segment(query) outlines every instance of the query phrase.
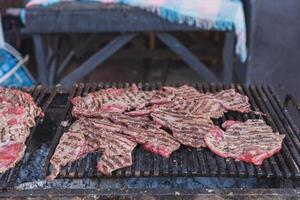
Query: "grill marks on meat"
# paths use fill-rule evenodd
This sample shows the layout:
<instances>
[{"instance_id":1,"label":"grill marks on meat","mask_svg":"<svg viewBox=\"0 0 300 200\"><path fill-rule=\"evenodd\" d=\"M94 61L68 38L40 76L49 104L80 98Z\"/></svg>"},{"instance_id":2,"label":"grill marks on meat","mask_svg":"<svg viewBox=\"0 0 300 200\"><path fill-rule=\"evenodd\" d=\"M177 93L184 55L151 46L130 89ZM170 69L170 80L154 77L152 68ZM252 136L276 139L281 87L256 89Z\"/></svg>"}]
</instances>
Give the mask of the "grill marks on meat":
<instances>
[{"instance_id":1,"label":"grill marks on meat","mask_svg":"<svg viewBox=\"0 0 300 200\"><path fill-rule=\"evenodd\" d=\"M30 95L24 92L17 90L2 88L0 88L0 173L3 173L9 169L15 166L16 163L21 160L24 154L26 147L25 143L27 138L30 134L30 128L35 125L35 118L39 116L43 118L43 113L41 109L36 105L34 101Z\"/></svg>"},{"instance_id":2,"label":"grill marks on meat","mask_svg":"<svg viewBox=\"0 0 300 200\"><path fill-rule=\"evenodd\" d=\"M165 131L159 128L160 126L154 124L149 118L145 117L133 117L126 115L118 113L108 113L102 116L112 121L110 126L107 123L107 121L99 120L95 122L95 126L99 128L122 133L128 136L138 143L143 145L143 148L146 150L162 156L166 158L170 156L172 152L180 148L180 143L176 141L176 139Z\"/></svg>"},{"instance_id":3,"label":"grill marks on meat","mask_svg":"<svg viewBox=\"0 0 300 200\"><path fill-rule=\"evenodd\" d=\"M205 141L209 149L213 152L222 157L226 158L231 157L238 161L243 161L257 165L261 165L264 160L272 156L276 153L280 151L284 137L284 135L279 135L279 133L274 133L271 127L266 124L263 120L256 119L252 119L245 122L235 122L231 120L224 122L222 126L227 129L223 132L221 129L217 128L211 130L205 137Z\"/></svg>"},{"instance_id":4,"label":"grill marks on meat","mask_svg":"<svg viewBox=\"0 0 300 200\"><path fill-rule=\"evenodd\" d=\"M100 160L97 165L97 169L104 174L111 175L112 171L125 167L130 166L132 163L131 153L138 143L135 142L129 137L125 135L114 132L104 129L100 129L95 126L96 122L100 120L109 123L109 121L105 119L81 118L74 122L66 133L63 134L57 147L50 161L52 168L51 173L46 179L52 180L58 175L62 167L81 158L85 157L89 153L94 152L99 150L103 152Z\"/></svg>"},{"instance_id":5,"label":"grill marks on meat","mask_svg":"<svg viewBox=\"0 0 300 200\"><path fill-rule=\"evenodd\" d=\"M158 110L150 114L154 121L162 126L171 130L175 138L182 144L187 146L199 148L200 147L207 147L204 141L204 137L210 129L215 128L215 126L211 120L204 117L193 115L189 115L184 113L174 112L166 110Z\"/></svg>"},{"instance_id":6,"label":"grill marks on meat","mask_svg":"<svg viewBox=\"0 0 300 200\"><path fill-rule=\"evenodd\" d=\"M73 116L78 117L82 116L89 117L99 117L99 113L100 114L104 112L117 112L122 113L126 111L139 110L149 105L156 104L162 104L170 101L174 98L174 94L166 92L158 91L140 91L134 83L130 88L120 89L113 88L102 90L88 94L86 97L81 97L79 96L72 99L73 108L72 112Z\"/></svg>"},{"instance_id":7,"label":"grill marks on meat","mask_svg":"<svg viewBox=\"0 0 300 200\"><path fill-rule=\"evenodd\" d=\"M61 167L62 167L66 165L70 162L76 161L78 159L84 156L86 152L86 142L84 136L81 132L73 132L69 131L69 132L64 133L60 140L60 141L50 161L51 165L52 163L52 168L51 173L47 178L47 179L52 180L59 174Z\"/></svg>"},{"instance_id":8,"label":"grill marks on meat","mask_svg":"<svg viewBox=\"0 0 300 200\"><path fill-rule=\"evenodd\" d=\"M173 110L173 111L189 113L189 114L198 115L204 116L208 118L218 118L223 116L225 112L230 111L236 111L244 113L252 112L248 97L240 94L233 89L224 90L216 93L201 93L193 87L187 86L186 85L178 88L178 89L170 87L164 87L163 89L174 93L176 97L175 101L171 101L170 103L163 105L164 109ZM256 112L256 114L261 114L263 113Z\"/></svg>"}]
</instances>

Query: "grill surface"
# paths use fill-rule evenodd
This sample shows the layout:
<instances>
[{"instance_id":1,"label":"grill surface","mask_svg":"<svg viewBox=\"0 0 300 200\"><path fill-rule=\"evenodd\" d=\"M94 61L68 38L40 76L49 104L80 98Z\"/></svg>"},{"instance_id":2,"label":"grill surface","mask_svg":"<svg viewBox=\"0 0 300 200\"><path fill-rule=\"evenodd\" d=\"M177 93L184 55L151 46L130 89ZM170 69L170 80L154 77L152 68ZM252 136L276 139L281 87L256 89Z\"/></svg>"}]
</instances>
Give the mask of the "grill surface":
<instances>
[{"instance_id":1,"label":"grill surface","mask_svg":"<svg viewBox=\"0 0 300 200\"><path fill-rule=\"evenodd\" d=\"M292 121L288 113L282 109L281 103L275 93L273 89L267 86L260 87L252 86L247 87L239 85L206 85L196 84L191 86L193 86L202 92L216 92L225 89L234 88L239 92L248 96L253 110L264 112L268 116L258 116L251 114L242 114L234 112L227 112L224 117L213 121L218 125L228 119L235 119L244 121L250 118L263 118L274 130L286 135L281 152L263 162L262 166L257 166L241 162L236 162L232 159L226 159L219 157L206 149L187 148L182 146L179 150L173 153L168 160L154 154L145 151L139 146L133 153L133 166L114 171L112 177L152 177L175 176L192 176L215 177L235 177L246 178L250 177L263 178L278 178L299 179L300 175L300 153L300 137L298 128ZM62 169L59 178L95 178L104 176L96 170L96 163L101 157L101 153L90 153L88 156L75 162L69 164ZM84 96L91 92L104 88L115 87L121 88L130 86L130 83L120 84L94 84L83 84L75 85L69 97L71 99L75 96ZM46 162L45 169L46 174L50 174L50 159L53 154L61 136L68 128L60 126L57 130ZM69 100L61 117L61 121L73 121L71 114L72 106ZM139 84L139 86L145 90L159 89L162 84ZM180 86L178 84L171 86Z\"/></svg>"},{"instance_id":2,"label":"grill surface","mask_svg":"<svg viewBox=\"0 0 300 200\"><path fill-rule=\"evenodd\" d=\"M33 86L28 89L26 88L22 89L22 91L28 92L33 98L37 105L42 108L43 112L45 112L53 99L56 95L58 91L57 87L55 88L51 91L47 90L47 88L42 86ZM0 189L8 187L14 184L15 181L19 172L21 166L22 160L16 164L14 168L12 168L5 173L1 174L0 175ZM24 155L28 152L31 146L31 141L37 126L42 122L42 118L38 118L36 121L36 125L35 126L31 128L30 134L25 143L27 147Z\"/></svg>"}]
</instances>

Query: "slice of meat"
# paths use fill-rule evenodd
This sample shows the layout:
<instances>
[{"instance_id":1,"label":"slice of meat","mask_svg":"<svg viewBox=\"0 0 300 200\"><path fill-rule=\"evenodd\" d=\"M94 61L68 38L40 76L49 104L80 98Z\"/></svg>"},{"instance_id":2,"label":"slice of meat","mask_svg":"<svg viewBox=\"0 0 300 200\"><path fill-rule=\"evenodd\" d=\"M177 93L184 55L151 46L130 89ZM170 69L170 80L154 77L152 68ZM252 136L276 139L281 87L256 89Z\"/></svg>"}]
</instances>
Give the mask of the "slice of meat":
<instances>
[{"instance_id":1,"label":"slice of meat","mask_svg":"<svg viewBox=\"0 0 300 200\"><path fill-rule=\"evenodd\" d=\"M197 148L202 147L206 147L204 140L204 135L211 129L215 127L215 126L211 120L205 117L194 115L190 115L186 113L175 112L167 110L160 110L158 109L150 114L154 121L162 126L171 130L174 136L181 144Z\"/></svg>"},{"instance_id":2,"label":"slice of meat","mask_svg":"<svg viewBox=\"0 0 300 200\"><path fill-rule=\"evenodd\" d=\"M71 131L64 133L61 138L58 145L55 150L55 152L52 157L50 161L50 162L52 166L51 173L47 178L48 180L52 180L60 173L61 167L63 167L69 163L79 159L87 154L86 145L86 141L84 135L80 131L76 132L69 132Z\"/></svg>"},{"instance_id":3,"label":"slice of meat","mask_svg":"<svg viewBox=\"0 0 300 200\"><path fill-rule=\"evenodd\" d=\"M251 106L249 102L249 98L248 97L237 92L233 89L229 89L227 90L223 90L217 93L213 94L211 94L215 100L216 99L226 110L236 111L244 113L251 112Z\"/></svg>"},{"instance_id":4,"label":"slice of meat","mask_svg":"<svg viewBox=\"0 0 300 200\"><path fill-rule=\"evenodd\" d=\"M115 131L129 136L138 143L143 145L144 149L167 158L171 155L172 152L180 148L180 143L176 141L174 137L165 131L159 128L160 126L154 124L151 120L146 117L132 117L124 114L116 113L108 113L102 116L109 119L112 121L110 125L106 124L109 122L106 120L94 120L95 126L104 129L111 131Z\"/></svg>"},{"instance_id":5,"label":"slice of meat","mask_svg":"<svg viewBox=\"0 0 300 200\"><path fill-rule=\"evenodd\" d=\"M68 131L69 132L64 133L50 161L52 168L51 173L46 179L53 180L59 173L61 168L67 164L75 161L86 156L88 154L99 150L103 152L103 153L98 164L98 170L104 174L109 175L111 174L111 172L117 169L129 166L132 162L131 153L137 144L129 137L125 135L116 132L117 129L111 129L115 132L113 132L104 128L100 129L94 126L94 121L102 120L104 125L108 128L108 120L105 124L103 119L80 118L72 124Z\"/></svg>"},{"instance_id":6,"label":"slice of meat","mask_svg":"<svg viewBox=\"0 0 300 200\"><path fill-rule=\"evenodd\" d=\"M248 163L252 163L256 165L261 165L264 160L272 156L276 153L280 151L284 137L284 135L279 135L278 133L274 133L271 127L266 124L263 120L256 119L252 119L245 122L235 122L231 120L223 123L223 127L225 127L227 131L223 131L218 128L213 129L207 134L206 134L204 139L207 146L211 151L220 156L226 158L233 158L237 161L243 161Z\"/></svg>"},{"instance_id":7,"label":"slice of meat","mask_svg":"<svg viewBox=\"0 0 300 200\"><path fill-rule=\"evenodd\" d=\"M205 95L204 93L200 93L198 90L193 87L186 85L184 85L178 88L170 87L163 87L162 90L169 93L174 93L177 100L178 99L193 100L201 98Z\"/></svg>"},{"instance_id":8,"label":"slice of meat","mask_svg":"<svg viewBox=\"0 0 300 200\"><path fill-rule=\"evenodd\" d=\"M106 175L111 175L113 171L114 171L121 168L127 167L132 165L132 152L137 145L137 143L132 140L130 139L132 138L123 135L112 133L112 137L107 137L107 141L105 142L109 145L108 146L104 151L99 162L97 164L97 169L102 173Z\"/></svg>"},{"instance_id":9,"label":"slice of meat","mask_svg":"<svg viewBox=\"0 0 300 200\"><path fill-rule=\"evenodd\" d=\"M3 173L10 168L14 167L17 162L22 159L23 156L26 148L25 144L21 143L11 143L9 144L8 144L0 146L0 173Z\"/></svg>"},{"instance_id":10,"label":"slice of meat","mask_svg":"<svg viewBox=\"0 0 300 200\"><path fill-rule=\"evenodd\" d=\"M149 105L156 104L162 104L170 101L174 98L174 94L170 92L165 92L158 90L149 91L145 91L139 90L134 83L130 88L119 89L113 88L102 90L89 94L85 97L76 97L72 99L73 108L72 112L73 116L78 117L82 116L89 117L98 117L104 112L117 112L121 113L134 110L140 110Z\"/></svg>"},{"instance_id":11,"label":"slice of meat","mask_svg":"<svg viewBox=\"0 0 300 200\"><path fill-rule=\"evenodd\" d=\"M4 172L10 168L14 167L23 157L26 146L25 144L28 136L30 135L30 128L35 125L35 118L39 116L43 117L42 110L35 103L30 95L24 92L17 90L2 88L0 88L0 153L0 164L1 168L0 173Z\"/></svg>"},{"instance_id":12,"label":"slice of meat","mask_svg":"<svg viewBox=\"0 0 300 200\"><path fill-rule=\"evenodd\" d=\"M128 167L132 165L132 157L131 152L123 152L122 154L118 155L111 155L105 151L100 160L97 164L97 170L104 174L108 176L111 176L113 171L114 171L121 168ZM109 151L108 149L107 151Z\"/></svg>"},{"instance_id":13,"label":"slice of meat","mask_svg":"<svg viewBox=\"0 0 300 200\"><path fill-rule=\"evenodd\" d=\"M237 92L233 89L223 90L219 92L215 93L201 93L194 88L186 85L178 88L166 87L163 89L167 91L172 91L176 96L175 100L158 107L167 110L175 111L179 112L183 112L194 115L200 115L204 117L211 118L218 118L224 115L228 111L235 111L244 113L251 112L260 115L265 115L260 112L255 112L251 110L251 105L250 105L248 97Z\"/></svg>"}]
</instances>

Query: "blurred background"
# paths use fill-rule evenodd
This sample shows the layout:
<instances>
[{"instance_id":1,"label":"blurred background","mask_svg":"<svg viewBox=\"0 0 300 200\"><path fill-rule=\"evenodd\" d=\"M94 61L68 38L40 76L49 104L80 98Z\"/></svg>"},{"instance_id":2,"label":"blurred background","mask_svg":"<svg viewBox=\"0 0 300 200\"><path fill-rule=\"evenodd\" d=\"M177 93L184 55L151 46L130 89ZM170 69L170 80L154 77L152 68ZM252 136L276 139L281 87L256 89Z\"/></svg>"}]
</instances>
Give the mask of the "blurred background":
<instances>
[{"instance_id":1,"label":"blurred background","mask_svg":"<svg viewBox=\"0 0 300 200\"><path fill-rule=\"evenodd\" d=\"M80 1L75 3L57 2L53 4L37 4L25 7L29 1L17 0L1 0L0 5L5 42L9 44L19 51L22 58L29 54L29 59L24 72L27 82L22 80L24 84L35 84L40 83L50 86L60 83L67 86L75 82L123 82L127 81L136 82L209 82L254 84L258 85L268 84L276 89L283 101L286 94L292 94L296 100L300 101L300 66L300 44L299 27L300 11L300 0L267 0L259 1L255 0L231 1L241 3L246 29L246 45L248 53L245 61L241 61L235 50L237 39L236 32L230 35L227 31L210 29L208 30L196 28L185 24L173 26L177 22L170 22L140 9L124 5L106 5ZM128 31L137 30L138 34L133 38L118 37ZM224 18L235 12L232 6L224 13ZM160 36L156 32L171 33L172 38ZM104 54L97 55L104 47ZM21 58L16 61L11 64L16 65ZM235 32L234 27L230 32ZM172 39L176 38L176 44ZM12 81L18 80L18 76ZM198 65L200 70L195 69ZM161 25L153 24L157 22Z\"/></svg>"}]
</instances>

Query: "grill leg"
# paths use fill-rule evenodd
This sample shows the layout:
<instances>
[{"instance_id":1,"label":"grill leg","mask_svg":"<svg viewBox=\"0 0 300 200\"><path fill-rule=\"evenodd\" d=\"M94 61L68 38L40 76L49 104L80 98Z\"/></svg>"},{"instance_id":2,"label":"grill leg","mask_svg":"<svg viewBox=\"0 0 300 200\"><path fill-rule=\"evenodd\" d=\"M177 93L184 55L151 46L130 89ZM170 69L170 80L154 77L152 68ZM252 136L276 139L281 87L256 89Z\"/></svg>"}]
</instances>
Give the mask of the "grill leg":
<instances>
[{"instance_id":1,"label":"grill leg","mask_svg":"<svg viewBox=\"0 0 300 200\"><path fill-rule=\"evenodd\" d=\"M192 54L189 50L174 37L171 35L167 33L156 33L157 37L164 43L175 53L184 61L194 70L208 81L217 83L220 82L213 72L210 71L204 64L200 62L196 56Z\"/></svg>"},{"instance_id":2,"label":"grill leg","mask_svg":"<svg viewBox=\"0 0 300 200\"><path fill-rule=\"evenodd\" d=\"M225 41L223 51L223 82L226 84L231 83L232 81L233 63L234 49L234 37L235 37L233 32L226 32L225 35Z\"/></svg>"},{"instance_id":3,"label":"grill leg","mask_svg":"<svg viewBox=\"0 0 300 200\"><path fill-rule=\"evenodd\" d=\"M76 69L61 80L60 83L65 86L69 86L75 82L81 79L86 75L92 71L94 69L100 64L104 62L106 60L118 50L124 46L127 43L134 38L135 34L122 34L116 38L108 44L103 48L97 52L86 61L82 64Z\"/></svg>"}]
</instances>

